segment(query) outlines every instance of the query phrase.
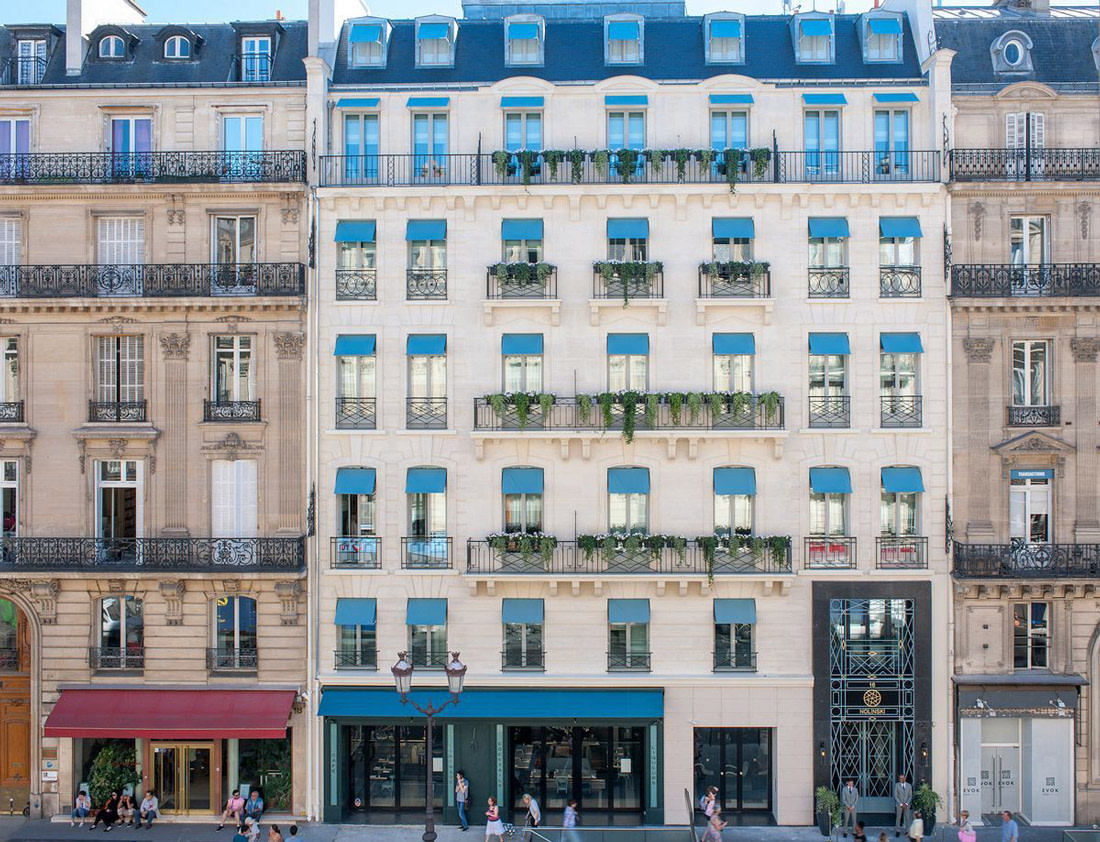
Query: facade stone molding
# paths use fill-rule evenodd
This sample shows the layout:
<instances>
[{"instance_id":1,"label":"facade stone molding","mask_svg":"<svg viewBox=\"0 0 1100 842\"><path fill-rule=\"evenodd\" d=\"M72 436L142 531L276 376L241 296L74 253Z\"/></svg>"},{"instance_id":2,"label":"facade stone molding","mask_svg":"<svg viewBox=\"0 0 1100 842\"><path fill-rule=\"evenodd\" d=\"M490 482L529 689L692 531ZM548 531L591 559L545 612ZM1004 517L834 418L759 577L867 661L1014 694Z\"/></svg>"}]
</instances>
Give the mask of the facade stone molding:
<instances>
[{"instance_id":1,"label":"facade stone molding","mask_svg":"<svg viewBox=\"0 0 1100 842\"><path fill-rule=\"evenodd\" d=\"M285 626L294 626L298 624L299 614L298 602L302 591L301 582L297 580L275 582L275 592L281 602L281 624Z\"/></svg>"},{"instance_id":2,"label":"facade stone molding","mask_svg":"<svg viewBox=\"0 0 1100 842\"><path fill-rule=\"evenodd\" d=\"M305 339L304 333L292 332L277 332L273 334L277 360L300 360L303 354Z\"/></svg>"},{"instance_id":3,"label":"facade stone molding","mask_svg":"<svg viewBox=\"0 0 1100 842\"><path fill-rule=\"evenodd\" d=\"M963 340L963 347L969 363L987 363L991 361L992 354L995 344L995 340L991 338L967 338Z\"/></svg>"},{"instance_id":4,"label":"facade stone molding","mask_svg":"<svg viewBox=\"0 0 1100 842\"><path fill-rule=\"evenodd\" d=\"M170 333L161 335L160 342L163 355L165 360L187 360L189 356L191 337L189 333Z\"/></svg>"},{"instance_id":5,"label":"facade stone molding","mask_svg":"<svg viewBox=\"0 0 1100 842\"><path fill-rule=\"evenodd\" d=\"M184 580L169 580L159 582L159 590L162 598L165 602L165 623L170 626L178 626L183 624L183 599L186 592L186 584Z\"/></svg>"},{"instance_id":6,"label":"facade stone molding","mask_svg":"<svg viewBox=\"0 0 1100 842\"><path fill-rule=\"evenodd\" d=\"M38 580L31 582L30 596L36 605L40 621L46 625L57 624L57 599L61 589L59 580L55 579L49 580Z\"/></svg>"},{"instance_id":7,"label":"facade stone molding","mask_svg":"<svg viewBox=\"0 0 1100 842\"><path fill-rule=\"evenodd\" d=\"M1071 351L1075 362L1082 363L1095 363L1100 353L1100 338L1090 337L1075 337L1070 340Z\"/></svg>"},{"instance_id":8,"label":"facade stone molding","mask_svg":"<svg viewBox=\"0 0 1100 842\"><path fill-rule=\"evenodd\" d=\"M238 433L230 432L223 439L203 446L203 451L209 453L222 456L230 461L236 461L240 452L255 452L264 450L262 443L245 442Z\"/></svg>"}]
</instances>

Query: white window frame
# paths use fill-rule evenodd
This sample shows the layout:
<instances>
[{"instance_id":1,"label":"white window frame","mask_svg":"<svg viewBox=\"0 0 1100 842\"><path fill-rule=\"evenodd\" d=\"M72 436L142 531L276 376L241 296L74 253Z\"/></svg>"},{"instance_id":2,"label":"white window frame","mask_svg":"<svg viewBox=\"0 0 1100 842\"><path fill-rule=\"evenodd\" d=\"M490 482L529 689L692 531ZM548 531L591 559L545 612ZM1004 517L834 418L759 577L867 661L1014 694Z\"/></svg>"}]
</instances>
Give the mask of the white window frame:
<instances>
[{"instance_id":1,"label":"white window frame","mask_svg":"<svg viewBox=\"0 0 1100 842\"><path fill-rule=\"evenodd\" d=\"M604 19L604 32L605 64L610 65L639 65L644 63L645 22L643 17L635 15L617 15ZM609 27L612 22L636 22L638 27L638 37L635 41L614 40L609 37Z\"/></svg>"},{"instance_id":2,"label":"white window frame","mask_svg":"<svg viewBox=\"0 0 1100 842\"><path fill-rule=\"evenodd\" d=\"M649 354L608 354L608 390L613 392L622 391L648 391L649 377ZM614 372L615 360L623 359L622 378L622 385L618 387L614 381L616 377ZM640 386L636 385L636 378L644 381Z\"/></svg>"},{"instance_id":3,"label":"white window frame","mask_svg":"<svg viewBox=\"0 0 1100 842\"><path fill-rule=\"evenodd\" d=\"M108 34L99 39L97 54L98 58L106 60L119 60L126 58L126 47L125 42L121 36L112 34Z\"/></svg>"},{"instance_id":4,"label":"white window frame","mask_svg":"<svg viewBox=\"0 0 1100 842\"><path fill-rule=\"evenodd\" d=\"M336 389L338 398L354 399L377 398L377 357L373 354L368 355L353 355L336 357ZM347 370L353 368L350 377L346 376Z\"/></svg>"},{"instance_id":5,"label":"white window frame","mask_svg":"<svg viewBox=\"0 0 1100 842\"><path fill-rule=\"evenodd\" d=\"M219 598L232 602L233 608L233 645L231 650L242 651L241 640L242 635L240 609L243 600L247 600L252 603L256 626L255 630L251 632L255 637L258 650L259 632L259 604L257 600L249 596L237 595L226 595ZM218 642L218 602L216 598L212 615L212 648L219 649Z\"/></svg>"},{"instance_id":6,"label":"white window frame","mask_svg":"<svg viewBox=\"0 0 1100 842\"><path fill-rule=\"evenodd\" d=\"M415 62L417 68L444 68L453 66L455 55L455 24L453 20L417 20L414 34L415 40ZM448 26L446 38L420 39L420 25L442 23Z\"/></svg>"},{"instance_id":7,"label":"white window frame","mask_svg":"<svg viewBox=\"0 0 1100 842\"><path fill-rule=\"evenodd\" d=\"M650 646L649 622L641 623L608 623L608 649L610 654L619 654L615 652L614 639L617 632L621 632L624 648L622 669L628 669L634 667L632 660L637 657L641 660L637 667L648 667L651 655ZM643 645L641 651L636 651L633 645L640 634Z\"/></svg>"},{"instance_id":8,"label":"white window frame","mask_svg":"<svg viewBox=\"0 0 1100 842\"><path fill-rule=\"evenodd\" d=\"M820 493L810 490L810 508L809 533L812 538L831 538L846 537L850 535L850 500L851 494L843 493ZM823 524L823 530L815 530L815 521ZM837 516L841 520L839 524L833 522ZM840 502L839 511L837 506Z\"/></svg>"},{"instance_id":9,"label":"white window frame","mask_svg":"<svg viewBox=\"0 0 1100 842\"><path fill-rule=\"evenodd\" d=\"M913 397L921 395L920 386L920 359L922 355L917 353L894 353L885 351L880 348L880 365L879 378L880 396L885 397ZM899 365L911 358L912 363L912 377L908 386L900 385L902 380L905 376L904 366Z\"/></svg>"},{"instance_id":10,"label":"white window frame","mask_svg":"<svg viewBox=\"0 0 1100 842\"><path fill-rule=\"evenodd\" d=\"M545 365L544 354L502 354L502 391L507 392L542 392L545 379ZM508 377L510 361L515 361L515 368L519 373L520 382L516 388L509 388ZM535 376L533 369L537 369L537 383L531 383Z\"/></svg>"},{"instance_id":11,"label":"white window frame","mask_svg":"<svg viewBox=\"0 0 1100 842\"><path fill-rule=\"evenodd\" d=\"M531 67L544 65L545 24L543 18L537 16L521 15L504 18L505 32L505 60L506 66L521 66ZM512 39L507 37L509 23L532 23L538 25L538 36L534 39ZM518 49L516 45L524 45Z\"/></svg>"},{"instance_id":12,"label":"white window frame","mask_svg":"<svg viewBox=\"0 0 1100 842\"><path fill-rule=\"evenodd\" d=\"M259 476L259 462L254 459L214 459L210 464L211 536L218 539L256 539L259 534L258 512Z\"/></svg>"},{"instance_id":13,"label":"white window frame","mask_svg":"<svg viewBox=\"0 0 1100 842\"><path fill-rule=\"evenodd\" d=\"M17 44L17 84L22 85L41 84L45 69L45 61L47 57L47 43L45 39L29 38L19 40Z\"/></svg>"},{"instance_id":14,"label":"white window frame","mask_svg":"<svg viewBox=\"0 0 1100 842\"><path fill-rule=\"evenodd\" d=\"M109 459L107 460L95 460L93 465L95 490L94 499L94 513L96 537L101 539L105 537L101 533L103 511L101 491L113 488L135 488L136 511L135 526L135 538L143 538L144 480L144 462L140 460L120 459ZM120 479L104 479L103 474L113 464L118 465Z\"/></svg>"},{"instance_id":15,"label":"white window frame","mask_svg":"<svg viewBox=\"0 0 1100 842\"><path fill-rule=\"evenodd\" d=\"M720 354L716 353L712 355L713 383L715 392L741 392L754 393L755 354Z\"/></svg>"},{"instance_id":16,"label":"white window frame","mask_svg":"<svg viewBox=\"0 0 1100 842\"><path fill-rule=\"evenodd\" d=\"M104 628L105 614L105 603L109 600L116 600L119 607L119 647L118 665L125 670L128 653L127 636L128 618L135 613L141 613L142 621L140 625L142 639L140 645L144 648L144 602L142 597L129 594L112 594L103 597L98 601L99 631L97 638L98 645L101 649L106 648L105 641L106 632ZM133 612L128 608L135 603L141 606L141 612Z\"/></svg>"},{"instance_id":17,"label":"white window frame","mask_svg":"<svg viewBox=\"0 0 1100 842\"><path fill-rule=\"evenodd\" d=\"M96 256L98 265L119 266L131 266L144 264L146 240L145 217L141 215L121 215L117 216L96 216Z\"/></svg>"},{"instance_id":18,"label":"white window frame","mask_svg":"<svg viewBox=\"0 0 1100 842\"><path fill-rule=\"evenodd\" d=\"M1010 386L1012 406L1053 406L1052 388L1053 384L1053 342L1048 339L1021 339L1011 341L1011 381ZM1045 356L1045 370L1043 380L1043 390L1046 400L1042 403L1031 404L1031 385L1033 381L1034 355L1040 346L1044 350ZM1016 382L1016 364L1017 350L1023 351L1023 365L1022 370L1026 378L1022 399L1017 395Z\"/></svg>"},{"instance_id":19,"label":"white window frame","mask_svg":"<svg viewBox=\"0 0 1100 842\"><path fill-rule=\"evenodd\" d=\"M6 520L0 524L0 533L5 537L17 537L19 533L21 504L20 495L20 466L18 460L9 459L0 461L0 494L11 493L13 505L13 517L10 525ZM3 516L3 511L0 507L0 516Z\"/></svg>"},{"instance_id":20,"label":"white window frame","mask_svg":"<svg viewBox=\"0 0 1100 842\"><path fill-rule=\"evenodd\" d=\"M1043 546L1055 543L1054 532L1055 519L1054 480L1046 478L1027 478L1023 479L1010 479L1009 498L1009 514L1010 538L1013 543L1020 543L1026 546ZM1046 540L1033 541L1031 533L1031 521L1033 515L1046 515ZM1016 530L1017 524L1021 524L1024 533L1022 537L1010 534ZM1045 497L1045 505L1041 505L1041 497ZM1014 516L1014 510L1018 510L1018 516Z\"/></svg>"},{"instance_id":21,"label":"white window frame","mask_svg":"<svg viewBox=\"0 0 1100 842\"><path fill-rule=\"evenodd\" d=\"M749 494L722 494L715 492L713 496L714 534L718 535L727 534L754 534L755 526L755 495Z\"/></svg>"},{"instance_id":22,"label":"white window frame","mask_svg":"<svg viewBox=\"0 0 1100 842\"><path fill-rule=\"evenodd\" d=\"M1049 669L1051 660L1051 632L1053 603L1041 600L1023 602L1015 602L1011 604L1012 608L1010 619L1013 636L1013 670ZM1020 636L1026 639L1027 664L1022 666L1016 666L1018 619L1017 614L1020 607L1024 609L1024 626L1025 634ZM1037 628L1033 616L1034 606L1044 606L1044 628ZM1042 640L1041 648L1044 654L1043 663L1036 663L1036 642Z\"/></svg>"},{"instance_id":23,"label":"white window frame","mask_svg":"<svg viewBox=\"0 0 1100 842\"><path fill-rule=\"evenodd\" d=\"M651 509L650 493L615 493L608 491L608 531L636 534L648 534L650 529ZM620 525L614 522L616 508L621 508L624 516ZM637 517L639 505L641 509L641 517Z\"/></svg>"},{"instance_id":24,"label":"white window frame","mask_svg":"<svg viewBox=\"0 0 1100 842\"><path fill-rule=\"evenodd\" d=\"M217 266L223 265L230 266L248 266L257 264L259 260L259 246L260 230L259 219L257 214L214 214L211 218L211 263ZM232 222L233 228L233 237L232 248L236 259L231 262L224 262L219 260L219 224L222 220ZM251 221L253 232L253 240L252 247L253 255L251 260L241 260L242 244L242 223L245 219Z\"/></svg>"},{"instance_id":25,"label":"white window frame","mask_svg":"<svg viewBox=\"0 0 1100 842\"><path fill-rule=\"evenodd\" d=\"M827 64L833 62L833 46L835 38L835 25L831 34L827 36L820 35L816 36L805 35L802 30L802 21L798 22L798 62L804 64ZM813 47L812 51L808 47ZM824 51L824 56L820 55Z\"/></svg>"},{"instance_id":26,"label":"white window frame","mask_svg":"<svg viewBox=\"0 0 1100 842\"><path fill-rule=\"evenodd\" d=\"M877 63L896 63L902 61L902 36L898 34L877 34L872 31L870 25L871 17L865 17L863 25L865 30L864 45L865 61ZM892 16L878 16L879 19L897 19Z\"/></svg>"},{"instance_id":27,"label":"white window frame","mask_svg":"<svg viewBox=\"0 0 1100 842\"><path fill-rule=\"evenodd\" d=\"M270 82L274 56L272 46L272 38L267 35L246 35L241 37L240 44L241 68L241 81L246 82Z\"/></svg>"},{"instance_id":28,"label":"white window frame","mask_svg":"<svg viewBox=\"0 0 1100 842\"><path fill-rule=\"evenodd\" d=\"M843 397L849 395L849 354L809 354L809 365L808 390L810 397ZM820 386L814 383L815 377L815 359L821 359L822 382ZM834 375L839 375L840 382L839 391L836 382L838 378ZM839 359L839 365L834 363Z\"/></svg>"},{"instance_id":29,"label":"white window frame","mask_svg":"<svg viewBox=\"0 0 1100 842\"><path fill-rule=\"evenodd\" d=\"M190 40L182 35L172 35L165 40L163 54L164 58L170 60L186 60L191 58L192 46ZM183 44L183 50L179 49Z\"/></svg>"},{"instance_id":30,"label":"white window frame","mask_svg":"<svg viewBox=\"0 0 1100 842\"><path fill-rule=\"evenodd\" d=\"M337 504L337 535L348 538L377 537L378 523L377 513L378 509L376 492L371 494L339 494ZM353 532L345 527L354 518L358 528ZM368 549L364 546L361 550Z\"/></svg>"},{"instance_id":31,"label":"white window frame","mask_svg":"<svg viewBox=\"0 0 1100 842\"><path fill-rule=\"evenodd\" d=\"M706 19L706 64L745 64L745 20L743 16L737 15L708 15ZM741 25L741 36L737 38L722 38L714 37L711 33L711 25L718 21L739 21ZM732 56L727 53L732 49L734 54ZM722 46L723 50L715 49ZM736 46L731 48L731 44Z\"/></svg>"},{"instance_id":32,"label":"white window frame","mask_svg":"<svg viewBox=\"0 0 1100 842\"><path fill-rule=\"evenodd\" d=\"M247 334L216 334L211 337L211 375L210 400L215 403L223 402L219 397L221 390L229 393L224 402L252 401L256 399L255 335ZM229 360L231 368L230 380L227 389L220 389L220 362L224 359ZM239 374L241 366L247 362L248 374L246 384L247 394L242 394L242 383ZM228 348L218 346L226 341L230 344Z\"/></svg>"},{"instance_id":33,"label":"white window frame","mask_svg":"<svg viewBox=\"0 0 1100 842\"><path fill-rule=\"evenodd\" d=\"M94 375L97 403L137 403L145 400L144 387L144 337L140 334L96 335Z\"/></svg>"},{"instance_id":34,"label":"white window frame","mask_svg":"<svg viewBox=\"0 0 1100 842\"><path fill-rule=\"evenodd\" d=\"M534 531L543 531L545 520L544 493L502 493L502 531L518 534L524 534ZM509 498L518 498L517 502L520 513L520 522L517 529L509 530L508 513L508 506ZM534 523L534 518L529 506L536 504L536 497L538 509L538 523Z\"/></svg>"},{"instance_id":35,"label":"white window frame","mask_svg":"<svg viewBox=\"0 0 1100 842\"><path fill-rule=\"evenodd\" d=\"M1050 259L1051 231L1051 218L1044 214L1011 214L1009 220L1009 232L1010 260L1013 266L1024 267L1036 267L1046 265ZM1038 223L1041 240L1039 258L1032 254L1031 237L1031 225ZM1020 246L1018 252L1013 248L1017 241L1017 235ZM1023 260L1015 260L1018 253ZM1018 224L1020 230L1016 230Z\"/></svg>"},{"instance_id":36,"label":"white window frame","mask_svg":"<svg viewBox=\"0 0 1100 842\"><path fill-rule=\"evenodd\" d=\"M0 373L0 403L15 403L21 400L21 370L19 350L19 336L0 336L0 364L4 368Z\"/></svg>"},{"instance_id":37,"label":"white window frame","mask_svg":"<svg viewBox=\"0 0 1100 842\"><path fill-rule=\"evenodd\" d=\"M525 150L541 152L545 141L543 111L535 109L517 109L504 112L503 117L503 134L505 150L511 152L517 152ZM519 117L521 144L517 147L511 148L509 141L508 126L509 120ZM529 145L530 132L528 124L533 122L537 122L538 128L539 141L535 146Z\"/></svg>"}]
</instances>

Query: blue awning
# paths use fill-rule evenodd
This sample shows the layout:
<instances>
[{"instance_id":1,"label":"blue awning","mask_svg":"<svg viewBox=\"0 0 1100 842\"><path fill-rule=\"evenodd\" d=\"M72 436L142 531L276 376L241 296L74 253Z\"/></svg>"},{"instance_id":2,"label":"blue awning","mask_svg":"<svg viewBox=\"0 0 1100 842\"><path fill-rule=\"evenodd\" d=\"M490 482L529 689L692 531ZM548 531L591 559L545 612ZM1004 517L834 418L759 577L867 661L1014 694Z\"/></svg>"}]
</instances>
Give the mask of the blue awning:
<instances>
[{"instance_id":1,"label":"blue awning","mask_svg":"<svg viewBox=\"0 0 1100 842\"><path fill-rule=\"evenodd\" d=\"M543 108L545 99L541 96L503 96L500 103L502 108Z\"/></svg>"},{"instance_id":2,"label":"blue awning","mask_svg":"<svg viewBox=\"0 0 1100 842\"><path fill-rule=\"evenodd\" d=\"M881 477L883 490L889 493L921 493L925 490L920 469L916 467L884 467L881 471Z\"/></svg>"},{"instance_id":3,"label":"blue awning","mask_svg":"<svg viewBox=\"0 0 1100 842\"><path fill-rule=\"evenodd\" d=\"M712 337L712 350L714 354L723 355L755 355L755 339L753 333L715 333Z\"/></svg>"},{"instance_id":4,"label":"blue awning","mask_svg":"<svg viewBox=\"0 0 1100 842\"><path fill-rule=\"evenodd\" d=\"M526 40L537 39L539 34L539 26L537 22L515 22L508 24L508 32L507 36L509 40Z\"/></svg>"},{"instance_id":5,"label":"blue awning","mask_svg":"<svg viewBox=\"0 0 1100 842\"><path fill-rule=\"evenodd\" d=\"M1010 479L1018 480L1035 479L1054 479L1054 469L1014 469L1010 471Z\"/></svg>"},{"instance_id":6,"label":"blue awning","mask_svg":"<svg viewBox=\"0 0 1100 842\"><path fill-rule=\"evenodd\" d=\"M502 221L501 234L502 240L543 240L544 224L542 219L505 219Z\"/></svg>"},{"instance_id":7,"label":"blue awning","mask_svg":"<svg viewBox=\"0 0 1100 842\"><path fill-rule=\"evenodd\" d=\"M876 17L868 18L868 26L871 32L875 34L890 34L897 35L901 34L902 30L901 20L896 17Z\"/></svg>"},{"instance_id":8,"label":"blue awning","mask_svg":"<svg viewBox=\"0 0 1100 842\"><path fill-rule=\"evenodd\" d=\"M609 40L638 40L640 31L639 22L635 20L616 20L608 23L607 31Z\"/></svg>"},{"instance_id":9,"label":"blue awning","mask_svg":"<svg viewBox=\"0 0 1100 842\"><path fill-rule=\"evenodd\" d=\"M850 355L849 339L847 333L809 333L809 353L816 355Z\"/></svg>"},{"instance_id":10,"label":"blue awning","mask_svg":"<svg viewBox=\"0 0 1100 842\"><path fill-rule=\"evenodd\" d=\"M608 492L612 494L648 494L650 490L650 480L648 468L633 467L629 468L608 468Z\"/></svg>"},{"instance_id":11,"label":"blue awning","mask_svg":"<svg viewBox=\"0 0 1100 842\"><path fill-rule=\"evenodd\" d=\"M755 600L751 598L715 598L713 608L715 624L753 624L757 623Z\"/></svg>"},{"instance_id":12,"label":"blue awning","mask_svg":"<svg viewBox=\"0 0 1100 842\"><path fill-rule=\"evenodd\" d=\"M502 469L502 494L542 494L544 489L544 474L543 469L535 467L511 467Z\"/></svg>"},{"instance_id":13,"label":"blue awning","mask_svg":"<svg viewBox=\"0 0 1100 842\"><path fill-rule=\"evenodd\" d=\"M818 94L803 94L803 103L809 105L846 105L847 101L845 95L841 93L822 93Z\"/></svg>"},{"instance_id":14,"label":"blue awning","mask_svg":"<svg viewBox=\"0 0 1100 842\"><path fill-rule=\"evenodd\" d=\"M607 220L607 238L612 239L646 239L649 235L649 224L647 218L616 218Z\"/></svg>"},{"instance_id":15,"label":"blue awning","mask_svg":"<svg viewBox=\"0 0 1100 842\"><path fill-rule=\"evenodd\" d=\"M880 236L886 238L922 238L922 231L918 217L880 217Z\"/></svg>"},{"instance_id":16,"label":"blue awning","mask_svg":"<svg viewBox=\"0 0 1100 842\"><path fill-rule=\"evenodd\" d=\"M338 598L334 620L334 624L340 626L360 626L370 629L375 629L377 620L377 607L375 598Z\"/></svg>"},{"instance_id":17,"label":"blue awning","mask_svg":"<svg viewBox=\"0 0 1100 842\"><path fill-rule=\"evenodd\" d=\"M409 468L407 472L406 487L406 493L444 493L446 489L447 473L446 469L440 468Z\"/></svg>"},{"instance_id":18,"label":"blue awning","mask_svg":"<svg viewBox=\"0 0 1100 842\"><path fill-rule=\"evenodd\" d=\"M362 494L369 495L375 493L376 483L376 473L374 468L354 467L342 467L337 470L334 492L336 494Z\"/></svg>"},{"instance_id":19,"label":"blue awning","mask_svg":"<svg viewBox=\"0 0 1100 842\"><path fill-rule=\"evenodd\" d=\"M923 353L923 348L919 333L913 332L901 332L897 333L880 333L880 343L882 351L889 353Z\"/></svg>"},{"instance_id":20,"label":"blue awning","mask_svg":"<svg viewBox=\"0 0 1100 842\"><path fill-rule=\"evenodd\" d=\"M469 688L462 693L460 704L448 706L438 719L524 720L534 722L583 720L604 722L612 711L616 720L628 719L655 723L663 718L663 690L603 689L503 689ZM391 687L329 687L324 689L318 712L318 716L409 720L409 707ZM444 687L435 690L417 689L409 694L409 700L425 707L433 702L438 707L450 698Z\"/></svg>"},{"instance_id":21,"label":"blue awning","mask_svg":"<svg viewBox=\"0 0 1100 842\"><path fill-rule=\"evenodd\" d=\"M712 38L741 38L741 21L737 19L721 19L719 20L712 20L710 24L710 33Z\"/></svg>"},{"instance_id":22,"label":"blue awning","mask_svg":"<svg viewBox=\"0 0 1100 842\"><path fill-rule=\"evenodd\" d=\"M544 623L544 604L542 599L536 598L504 598L502 602L502 623L539 624Z\"/></svg>"},{"instance_id":23,"label":"blue awning","mask_svg":"<svg viewBox=\"0 0 1100 842\"><path fill-rule=\"evenodd\" d=\"M754 468L748 467L723 467L714 469L713 476L714 493L720 495L754 495L756 491L756 481Z\"/></svg>"},{"instance_id":24,"label":"blue awning","mask_svg":"<svg viewBox=\"0 0 1100 842\"><path fill-rule=\"evenodd\" d=\"M376 43L381 42L383 27L379 24L353 24L350 29L349 38L349 43Z\"/></svg>"},{"instance_id":25,"label":"blue awning","mask_svg":"<svg viewBox=\"0 0 1100 842\"><path fill-rule=\"evenodd\" d=\"M372 220L340 220L337 224L335 235L335 242L375 242L376 236L376 222Z\"/></svg>"},{"instance_id":26,"label":"blue awning","mask_svg":"<svg viewBox=\"0 0 1100 842\"><path fill-rule=\"evenodd\" d=\"M918 96L914 93L909 92L907 93L875 93L873 96L874 101L882 104L903 103L914 103L919 101Z\"/></svg>"},{"instance_id":27,"label":"blue awning","mask_svg":"<svg viewBox=\"0 0 1100 842\"><path fill-rule=\"evenodd\" d=\"M649 339L648 334L629 333L631 334L607 334L606 350L609 355L645 355L649 353Z\"/></svg>"},{"instance_id":28,"label":"blue awning","mask_svg":"<svg viewBox=\"0 0 1100 842\"><path fill-rule=\"evenodd\" d=\"M409 598L407 601L406 626L441 626L447 623L447 600L443 598Z\"/></svg>"},{"instance_id":29,"label":"blue awning","mask_svg":"<svg viewBox=\"0 0 1100 842\"><path fill-rule=\"evenodd\" d=\"M833 32L831 19L825 18L808 18L801 21L801 30L803 35L814 37L823 36L830 36Z\"/></svg>"},{"instance_id":30,"label":"blue awning","mask_svg":"<svg viewBox=\"0 0 1100 842\"><path fill-rule=\"evenodd\" d=\"M406 241L425 241L432 240L436 241L445 240L447 236L447 220L416 219L407 221Z\"/></svg>"},{"instance_id":31,"label":"blue awning","mask_svg":"<svg viewBox=\"0 0 1100 842\"><path fill-rule=\"evenodd\" d=\"M648 623L650 618L649 599L608 599L608 623Z\"/></svg>"},{"instance_id":32,"label":"blue awning","mask_svg":"<svg viewBox=\"0 0 1100 842\"><path fill-rule=\"evenodd\" d=\"M810 482L811 490L816 493L833 494L852 494L852 488L848 468L838 467L840 468L810 468Z\"/></svg>"},{"instance_id":33,"label":"blue awning","mask_svg":"<svg viewBox=\"0 0 1100 842\"><path fill-rule=\"evenodd\" d=\"M336 102L336 108L358 108L371 109L379 107L380 102L380 98L342 98Z\"/></svg>"},{"instance_id":34,"label":"blue awning","mask_svg":"<svg viewBox=\"0 0 1100 842\"><path fill-rule=\"evenodd\" d=\"M373 356L376 352L376 336L371 334L363 335L339 335L334 346L334 356Z\"/></svg>"},{"instance_id":35,"label":"blue awning","mask_svg":"<svg viewBox=\"0 0 1100 842\"><path fill-rule=\"evenodd\" d=\"M406 354L410 356L437 356L446 354L446 334L415 334L407 337Z\"/></svg>"},{"instance_id":36,"label":"blue awning","mask_svg":"<svg viewBox=\"0 0 1100 842\"><path fill-rule=\"evenodd\" d=\"M754 98L752 94L728 94L724 95L716 94L711 94L709 100L711 105L744 104L754 104Z\"/></svg>"},{"instance_id":37,"label":"blue awning","mask_svg":"<svg viewBox=\"0 0 1100 842\"><path fill-rule=\"evenodd\" d=\"M407 101L407 107L412 108L446 108L449 104L449 97L409 97Z\"/></svg>"},{"instance_id":38,"label":"blue awning","mask_svg":"<svg viewBox=\"0 0 1100 842\"><path fill-rule=\"evenodd\" d=\"M750 218L712 218L712 238L743 239L751 239L755 237L754 219Z\"/></svg>"},{"instance_id":39,"label":"blue awning","mask_svg":"<svg viewBox=\"0 0 1100 842\"><path fill-rule=\"evenodd\" d=\"M422 23L418 25L417 36L418 40L440 39L449 37L450 31L450 24L443 22L432 22L428 23Z\"/></svg>"},{"instance_id":40,"label":"blue awning","mask_svg":"<svg viewBox=\"0 0 1100 842\"><path fill-rule=\"evenodd\" d=\"M845 217L811 217L808 221L809 236L815 238L844 238L850 236L848 222Z\"/></svg>"},{"instance_id":41,"label":"blue awning","mask_svg":"<svg viewBox=\"0 0 1100 842\"><path fill-rule=\"evenodd\" d=\"M605 106L648 106L648 95L609 95L605 97Z\"/></svg>"},{"instance_id":42,"label":"blue awning","mask_svg":"<svg viewBox=\"0 0 1100 842\"><path fill-rule=\"evenodd\" d=\"M530 355L543 353L543 334L503 334L501 342L501 355Z\"/></svg>"}]
</instances>

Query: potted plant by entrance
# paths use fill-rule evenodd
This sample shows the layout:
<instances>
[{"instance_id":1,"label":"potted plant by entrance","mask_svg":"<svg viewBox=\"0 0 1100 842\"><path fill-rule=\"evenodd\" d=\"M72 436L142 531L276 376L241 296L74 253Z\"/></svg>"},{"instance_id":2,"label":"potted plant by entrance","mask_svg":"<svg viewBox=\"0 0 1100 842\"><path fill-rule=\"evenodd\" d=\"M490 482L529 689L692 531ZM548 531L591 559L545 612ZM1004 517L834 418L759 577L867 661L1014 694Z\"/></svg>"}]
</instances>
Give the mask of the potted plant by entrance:
<instances>
[{"instance_id":1,"label":"potted plant by entrance","mask_svg":"<svg viewBox=\"0 0 1100 842\"><path fill-rule=\"evenodd\" d=\"M913 794L913 810L919 810L923 819L925 836L931 836L936 826L936 816L937 808L943 805L942 798L926 783L922 783Z\"/></svg>"},{"instance_id":2,"label":"potted plant by entrance","mask_svg":"<svg viewBox=\"0 0 1100 842\"><path fill-rule=\"evenodd\" d=\"M827 837L831 835L832 829L840 825L841 806L838 794L828 787L820 786L815 791L817 810L817 822L819 830L823 836Z\"/></svg>"}]
</instances>

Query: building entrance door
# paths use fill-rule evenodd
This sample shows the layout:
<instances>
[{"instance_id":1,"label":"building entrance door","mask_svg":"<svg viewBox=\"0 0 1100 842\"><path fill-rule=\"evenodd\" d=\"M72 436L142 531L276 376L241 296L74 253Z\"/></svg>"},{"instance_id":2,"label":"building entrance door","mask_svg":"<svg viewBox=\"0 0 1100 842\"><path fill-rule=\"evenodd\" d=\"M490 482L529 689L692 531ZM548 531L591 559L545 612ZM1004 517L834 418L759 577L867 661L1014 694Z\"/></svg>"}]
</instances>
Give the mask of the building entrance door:
<instances>
[{"instance_id":1,"label":"building entrance door","mask_svg":"<svg viewBox=\"0 0 1100 842\"><path fill-rule=\"evenodd\" d=\"M158 794L161 811L172 814L182 814L208 812L212 810L211 779L211 763L212 745L208 743L180 744L154 743L152 747L153 753L153 788Z\"/></svg>"},{"instance_id":2,"label":"building entrance door","mask_svg":"<svg viewBox=\"0 0 1100 842\"><path fill-rule=\"evenodd\" d=\"M983 814L998 814L1006 810L1016 813L1020 808L1019 778L1020 764L1020 745L983 745L981 763L981 809Z\"/></svg>"},{"instance_id":3,"label":"building entrance door","mask_svg":"<svg viewBox=\"0 0 1100 842\"><path fill-rule=\"evenodd\" d=\"M772 773L771 752L772 730L764 728L695 728L696 799L697 803L710 785L717 786L719 791L719 802L724 812L772 811Z\"/></svg>"}]
</instances>

